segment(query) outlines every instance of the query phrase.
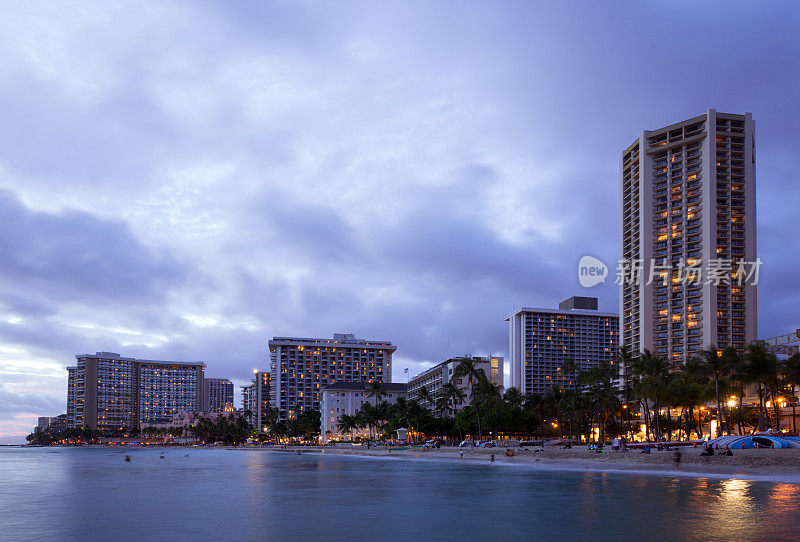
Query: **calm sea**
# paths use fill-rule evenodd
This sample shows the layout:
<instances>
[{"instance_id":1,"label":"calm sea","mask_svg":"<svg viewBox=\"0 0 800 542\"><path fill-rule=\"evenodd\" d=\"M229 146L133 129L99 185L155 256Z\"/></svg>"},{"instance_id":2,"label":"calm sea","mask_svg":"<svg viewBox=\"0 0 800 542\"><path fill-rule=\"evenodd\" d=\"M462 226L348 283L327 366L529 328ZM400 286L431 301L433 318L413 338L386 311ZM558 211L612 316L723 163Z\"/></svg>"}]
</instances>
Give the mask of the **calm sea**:
<instances>
[{"instance_id":1,"label":"calm sea","mask_svg":"<svg viewBox=\"0 0 800 542\"><path fill-rule=\"evenodd\" d=\"M399 460L313 454L300 455L259 451L129 449L131 462L124 462L124 453L115 449L32 449L0 448L0 540L97 541L270 540L334 540L363 541L426 540L724 540L800 539L800 486L757 481L702 479L650 475L552 471L501 465Z\"/></svg>"}]
</instances>

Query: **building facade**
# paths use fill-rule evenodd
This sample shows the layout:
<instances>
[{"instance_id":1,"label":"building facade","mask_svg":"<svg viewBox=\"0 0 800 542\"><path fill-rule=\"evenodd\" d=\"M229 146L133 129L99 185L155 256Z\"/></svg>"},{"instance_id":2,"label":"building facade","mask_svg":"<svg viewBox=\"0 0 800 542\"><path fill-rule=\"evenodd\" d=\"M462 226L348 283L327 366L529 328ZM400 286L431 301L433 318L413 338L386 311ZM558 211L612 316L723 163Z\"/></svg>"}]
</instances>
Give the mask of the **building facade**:
<instances>
[{"instance_id":1,"label":"building facade","mask_svg":"<svg viewBox=\"0 0 800 542\"><path fill-rule=\"evenodd\" d=\"M37 425L34 429L34 432L57 432L68 428L68 418L67 414L63 414L53 417L39 417L37 421Z\"/></svg>"},{"instance_id":2,"label":"building facade","mask_svg":"<svg viewBox=\"0 0 800 542\"><path fill-rule=\"evenodd\" d=\"M462 356L448 359L416 375L408 381L408 395L410 399L417 400L422 407L433 411L437 410L436 403L441 396L443 387L450 382L464 395L464 399L448 406L450 411L458 411L469 404L472 388L467 378L455 376L456 367L466 357ZM476 369L483 371L489 381L503 388L504 370L504 357L491 355L487 357L472 356ZM423 392L423 387L428 392L426 397Z\"/></svg>"},{"instance_id":3,"label":"building facade","mask_svg":"<svg viewBox=\"0 0 800 542\"><path fill-rule=\"evenodd\" d=\"M577 373L594 367L603 361L612 363L619 344L619 315L612 313L599 312L595 310L563 308L557 309L522 307L506 317L509 327L511 362L511 385L524 394L536 393L545 394L555 385L563 389L571 389L575 387L574 374L564 374L561 369L566 359L573 359ZM568 300L560 306L571 306ZM587 306L584 302L579 305Z\"/></svg>"},{"instance_id":4,"label":"building facade","mask_svg":"<svg viewBox=\"0 0 800 542\"><path fill-rule=\"evenodd\" d=\"M363 340L349 334L334 334L333 339L315 338L275 337L269 342L271 381L273 392L271 398L273 407L277 409L281 420L293 419L304 410L320 410L321 388L340 381L365 383L376 381L387 383L391 381L392 355L397 347L389 341Z\"/></svg>"},{"instance_id":5,"label":"building facade","mask_svg":"<svg viewBox=\"0 0 800 542\"><path fill-rule=\"evenodd\" d=\"M205 396L208 402L206 410L213 412L225 412L227 408L233 408L234 404L234 385L229 379L217 378L205 378Z\"/></svg>"},{"instance_id":6,"label":"building facade","mask_svg":"<svg viewBox=\"0 0 800 542\"><path fill-rule=\"evenodd\" d=\"M179 410L199 411L205 406L204 387L204 376L205 364L126 358L111 352L98 352L94 355L85 354L77 355L77 366L68 368L68 402L67 415L73 427L95 429L139 428L143 424L168 423Z\"/></svg>"},{"instance_id":7,"label":"building facade","mask_svg":"<svg viewBox=\"0 0 800 542\"><path fill-rule=\"evenodd\" d=\"M644 132L620 155L620 260L631 270L639 263L642 273L630 273L620 289L621 343L635 354L647 349L676 363L684 363L705 346L742 348L757 339L756 286L751 280L739 284L739 271L751 272L757 261L756 247L754 122L751 115L725 114L709 109L705 114L657 130Z\"/></svg>"},{"instance_id":8,"label":"building facade","mask_svg":"<svg viewBox=\"0 0 800 542\"><path fill-rule=\"evenodd\" d=\"M260 433L265 433L269 431L268 420L268 413L272 407L272 403L270 395L270 388L271 374L267 372L260 372L254 369L254 375L250 385L242 387L243 407L244 411L251 413L250 421L252 426Z\"/></svg>"},{"instance_id":9,"label":"building facade","mask_svg":"<svg viewBox=\"0 0 800 542\"><path fill-rule=\"evenodd\" d=\"M78 404L76 396L78 369L76 365L67 367L68 374L67 397L67 427L76 427L76 409ZM81 405L81 411L82 409L82 403Z\"/></svg>"},{"instance_id":10,"label":"building facade","mask_svg":"<svg viewBox=\"0 0 800 542\"><path fill-rule=\"evenodd\" d=\"M366 437L369 433L368 428L358 428L343 434L339 430L339 417L343 414L354 416L365 404L376 404L375 397L369 397L369 384L361 382L337 382L322 388L321 401L321 436L324 442L331 440L336 440ZM384 387L386 394L381 400L391 405L395 404L398 398L407 396L407 385L400 383L385 383Z\"/></svg>"}]
</instances>

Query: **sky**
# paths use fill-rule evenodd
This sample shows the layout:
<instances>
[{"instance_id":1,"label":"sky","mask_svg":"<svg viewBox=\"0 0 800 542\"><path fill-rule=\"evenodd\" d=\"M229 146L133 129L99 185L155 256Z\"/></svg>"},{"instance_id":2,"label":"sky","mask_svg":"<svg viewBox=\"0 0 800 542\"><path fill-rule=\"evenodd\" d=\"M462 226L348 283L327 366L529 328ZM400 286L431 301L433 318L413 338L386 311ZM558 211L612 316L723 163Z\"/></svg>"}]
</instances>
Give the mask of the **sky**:
<instances>
[{"instance_id":1,"label":"sky","mask_svg":"<svg viewBox=\"0 0 800 542\"><path fill-rule=\"evenodd\" d=\"M617 287L611 281L588 290L579 286L575 267L586 253L615 266L618 257L619 153L643 132L714 110L752 114L756 122L758 254L763 261L759 285L759 335L764 338L799 329L797 151L799 143L800 7L789 2L462 2L6 2L0 22L0 414L0 443L20 442L41 416L66 412L66 369L80 352L113 351L132 357L206 362L208 375L246 384L254 368L267 368L267 341L274 336L330 336L338 331L396 343L393 373L396 382L452 355L509 355L506 315L519 306L553 307L573 294L597 296L601 310L618 310Z\"/></svg>"}]
</instances>

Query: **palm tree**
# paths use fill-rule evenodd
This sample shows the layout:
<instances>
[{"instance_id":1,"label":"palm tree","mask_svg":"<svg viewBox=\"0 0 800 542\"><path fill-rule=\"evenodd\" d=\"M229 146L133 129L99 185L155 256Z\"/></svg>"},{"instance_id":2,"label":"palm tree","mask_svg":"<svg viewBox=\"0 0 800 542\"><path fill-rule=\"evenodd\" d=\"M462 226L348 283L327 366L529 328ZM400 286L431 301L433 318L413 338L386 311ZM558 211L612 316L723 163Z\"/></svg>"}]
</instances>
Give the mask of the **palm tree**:
<instances>
[{"instance_id":1,"label":"palm tree","mask_svg":"<svg viewBox=\"0 0 800 542\"><path fill-rule=\"evenodd\" d=\"M713 379L715 387L715 395L717 406L717 435L721 434L723 426L722 413L722 405L720 399L720 380L729 375L731 371L730 360L730 356L722 356L722 352L711 346L700 352L699 362L701 370L711 379Z\"/></svg>"},{"instance_id":2,"label":"palm tree","mask_svg":"<svg viewBox=\"0 0 800 542\"><path fill-rule=\"evenodd\" d=\"M425 414L426 410L415 400L408 401L407 412L407 418L410 425L412 420L414 420L414 433L413 442L416 443L416 439L419 432L419 421L421 417Z\"/></svg>"},{"instance_id":3,"label":"palm tree","mask_svg":"<svg viewBox=\"0 0 800 542\"><path fill-rule=\"evenodd\" d=\"M426 386L422 386L419 391L419 400L428 405L433 405L435 401L433 395L430 391Z\"/></svg>"},{"instance_id":4,"label":"palm tree","mask_svg":"<svg viewBox=\"0 0 800 542\"><path fill-rule=\"evenodd\" d=\"M504 398L505 402L509 404L512 408L517 409L521 408L524 400L524 396L521 393L518 388L514 387L509 387L504 394Z\"/></svg>"},{"instance_id":5,"label":"palm tree","mask_svg":"<svg viewBox=\"0 0 800 542\"><path fill-rule=\"evenodd\" d=\"M341 414L338 420L338 428L339 432L343 434L347 432L351 432L351 440L354 440L354 432L358 427L358 423L355 415Z\"/></svg>"},{"instance_id":6,"label":"palm tree","mask_svg":"<svg viewBox=\"0 0 800 542\"><path fill-rule=\"evenodd\" d=\"M373 429L377 423L377 409L368 402L364 402L359 410L356 414L356 419L359 427L367 427L369 430L369 435L371 441L373 438Z\"/></svg>"},{"instance_id":7,"label":"palm tree","mask_svg":"<svg viewBox=\"0 0 800 542\"><path fill-rule=\"evenodd\" d=\"M375 408L376 427L380 430L381 436L385 435L389 420L391 417L390 410L390 405L386 402L382 400Z\"/></svg>"},{"instance_id":8,"label":"palm tree","mask_svg":"<svg viewBox=\"0 0 800 542\"><path fill-rule=\"evenodd\" d=\"M478 441L482 440L481 420L478 405L476 390L476 384L482 374L485 377L484 371L476 367L476 361L471 357L465 356L454 369L454 377L466 377L470 386L470 398L475 411L477 425Z\"/></svg>"},{"instance_id":9,"label":"palm tree","mask_svg":"<svg viewBox=\"0 0 800 542\"><path fill-rule=\"evenodd\" d=\"M443 395L439 395L436 399L434 404L435 408L435 414L442 417L446 416L449 411L449 399Z\"/></svg>"},{"instance_id":10,"label":"palm tree","mask_svg":"<svg viewBox=\"0 0 800 542\"><path fill-rule=\"evenodd\" d=\"M491 382L486 376L482 370L478 383L478 393L484 403L490 405L494 413L494 427L493 440L498 440L499 428L499 408L503 401L503 397L501 389L499 385Z\"/></svg>"},{"instance_id":11,"label":"palm tree","mask_svg":"<svg viewBox=\"0 0 800 542\"><path fill-rule=\"evenodd\" d=\"M442 393L441 398L445 400L445 403L448 407L450 412L454 414L458 409L458 407L466 397L459 387L455 386L452 382L449 382L442 387ZM452 404L452 407L448 406Z\"/></svg>"},{"instance_id":12,"label":"palm tree","mask_svg":"<svg viewBox=\"0 0 800 542\"><path fill-rule=\"evenodd\" d=\"M262 416L262 425L267 427L274 439L277 435L275 431L279 422L279 411L275 408L268 408ZM257 428L258 432L260 432L262 428Z\"/></svg>"},{"instance_id":13,"label":"palm tree","mask_svg":"<svg viewBox=\"0 0 800 542\"><path fill-rule=\"evenodd\" d=\"M634 356L625 346L619 348L614 357L618 365L618 370L623 382L624 404L624 408L626 412L626 419L627 427L631 437L633 433L631 419L630 405L631 395L631 390L632 366L634 362Z\"/></svg>"},{"instance_id":14,"label":"palm tree","mask_svg":"<svg viewBox=\"0 0 800 542\"><path fill-rule=\"evenodd\" d=\"M701 433L694 425L694 407L701 402L703 395L703 380L696 368L696 361L690 360L683 370L677 372L672 375L667 386L667 393L674 403L681 405L681 411L679 415L678 422L679 431L678 438L681 439L682 420L685 420L685 430L687 439L691 439L691 433L692 429L696 430L699 438Z\"/></svg>"},{"instance_id":15,"label":"palm tree","mask_svg":"<svg viewBox=\"0 0 800 542\"><path fill-rule=\"evenodd\" d=\"M385 387L381 381L371 381L367 389L367 394L368 398L374 397L376 406L382 402L382 398L387 396L387 393Z\"/></svg>"},{"instance_id":16,"label":"palm tree","mask_svg":"<svg viewBox=\"0 0 800 542\"><path fill-rule=\"evenodd\" d=\"M797 434L796 415L796 402L795 387L800 385L800 353L795 353L786 360L783 365L784 384L789 387L791 395L792 415L792 429L793 433Z\"/></svg>"},{"instance_id":17,"label":"palm tree","mask_svg":"<svg viewBox=\"0 0 800 542\"><path fill-rule=\"evenodd\" d=\"M580 382L589 388L597 415L599 441L603 442L605 435L605 426L610 412L616 428L616 420L613 413L618 403L613 387L614 371L609 361L602 361L598 364L587 371L582 372L579 376Z\"/></svg>"},{"instance_id":18,"label":"palm tree","mask_svg":"<svg viewBox=\"0 0 800 542\"><path fill-rule=\"evenodd\" d=\"M649 403L652 398L654 405L653 423L656 441L660 441L661 435L659 416L660 406L660 400L666 389L669 366L666 359L645 349L641 355L632 360L632 373L639 378L634 390L645 410L645 418L646 432L650 430L649 416L650 418Z\"/></svg>"},{"instance_id":19,"label":"palm tree","mask_svg":"<svg viewBox=\"0 0 800 542\"><path fill-rule=\"evenodd\" d=\"M780 428L779 419L779 411L777 403L777 380L779 369L777 357L768 350L764 342L756 342L749 345L744 356L745 364L745 372L753 382L758 383L759 406L760 410L759 423L759 431L764 431L765 420L768 416L765 406L765 392L771 392L773 405L775 409L775 418L776 428Z\"/></svg>"},{"instance_id":20,"label":"palm tree","mask_svg":"<svg viewBox=\"0 0 800 542\"><path fill-rule=\"evenodd\" d=\"M575 377L576 370L577 368L574 359L570 358L566 358L563 363L561 369L562 374L568 378L571 384L573 389L577 389L577 383ZM570 405L569 432L571 444L573 440L573 425L576 393L569 393L564 396L568 401Z\"/></svg>"}]
</instances>

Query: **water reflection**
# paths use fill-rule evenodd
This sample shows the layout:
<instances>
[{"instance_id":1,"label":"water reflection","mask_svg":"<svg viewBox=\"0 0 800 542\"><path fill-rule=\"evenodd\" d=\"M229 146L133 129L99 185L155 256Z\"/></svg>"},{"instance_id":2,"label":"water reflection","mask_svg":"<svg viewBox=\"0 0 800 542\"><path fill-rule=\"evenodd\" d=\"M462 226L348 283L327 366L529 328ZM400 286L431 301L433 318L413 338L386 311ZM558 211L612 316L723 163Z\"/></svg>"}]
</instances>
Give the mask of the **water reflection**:
<instances>
[{"instance_id":1,"label":"water reflection","mask_svg":"<svg viewBox=\"0 0 800 542\"><path fill-rule=\"evenodd\" d=\"M131 450L133 461L125 464L113 451L76 449L48 456L24 449L18 458L0 450L0 478L5 482L0 497L0 510L14 509L15 514L0 514L0 531L5 539L87 540L90 531L96 540L141 540L160 539L181 540L206 539L212 532L216 540L271 539L283 541L338 538L351 540L506 539L580 539L591 535L592 540L665 539L787 539L800 530L797 508L800 486L749 481L617 473L565 472L445 462L383 460L368 458L256 451L192 450L188 459L168 451L162 461L157 450ZM48 521L28 521L45 513ZM52 474L57 484L42 483Z\"/></svg>"}]
</instances>

